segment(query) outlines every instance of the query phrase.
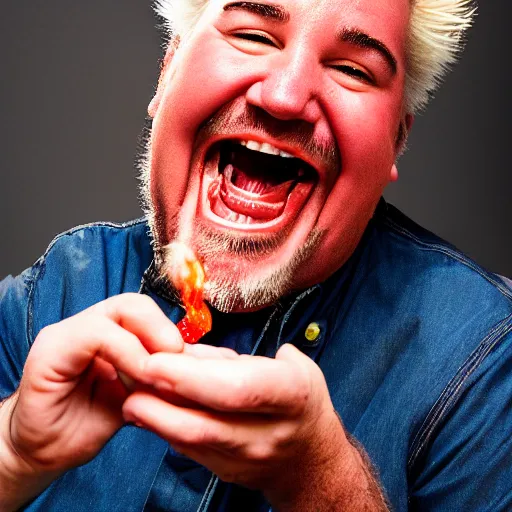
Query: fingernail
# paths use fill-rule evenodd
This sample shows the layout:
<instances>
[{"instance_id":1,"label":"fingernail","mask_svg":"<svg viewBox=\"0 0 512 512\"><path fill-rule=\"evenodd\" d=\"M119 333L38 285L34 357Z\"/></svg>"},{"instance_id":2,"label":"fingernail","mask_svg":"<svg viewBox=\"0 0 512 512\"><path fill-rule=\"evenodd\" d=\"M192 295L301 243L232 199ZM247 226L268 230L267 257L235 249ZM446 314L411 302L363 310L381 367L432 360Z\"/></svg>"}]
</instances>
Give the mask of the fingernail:
<instances>
[{"instance_id":1,"label":"fingernail","mask_svg":"<svg viewBox=\"0 0 512 512\"><path fill-rule=\"evenodd\" d=\"M136 384L135 380L130 377L124 373L118 370L117 373L121 381L128 390L129 391L133 391L135 388L135 384Z\"/></svg>"}]
</instances>

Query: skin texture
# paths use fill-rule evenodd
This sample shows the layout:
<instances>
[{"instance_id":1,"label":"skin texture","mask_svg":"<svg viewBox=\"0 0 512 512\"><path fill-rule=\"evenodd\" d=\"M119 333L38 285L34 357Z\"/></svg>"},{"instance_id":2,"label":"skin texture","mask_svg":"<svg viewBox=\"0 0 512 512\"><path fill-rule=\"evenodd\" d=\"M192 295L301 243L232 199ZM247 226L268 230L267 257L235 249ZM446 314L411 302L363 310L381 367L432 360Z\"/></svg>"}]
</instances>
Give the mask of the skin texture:
<instances>
[{"instance_id":1,"label":"skin texture","mask_svg":"<svg viewBox=\"0 0 512 512\"><path fill-rule=\"evenodd\" d=\"M215 140L225 138L245 138L273 142L280 147L313 163L319 173L319 181L296 222L290 228L285 241L275 250L255 261L223 252L204 262L208 279L222 281L226 274L264 278L290 261L315 229L323 234L317 247L294 273L288 289L300 289L325 279L348 259L360 239L386 184L397 177L394 163L400 148L397 139L400 125L407 126L411 120L402 109L405 68L405 36L409 11L407 0L347 1L341 4L324 1L312 3L303 0L286 5L290 15L289 22L281 23L238 9L225 12L220 2L212 1L192 34L180 44L173 58L167 59L163 78L148 111L154 117L151 158L151 193L156 212L158 239L164 245L174 237L174 218L180 212L182 232L191 233L196 223L202 222L218 233L242 236L245 229L226 229L205 217L200 200L204 154ZM230 125L205 136L200 128L223 108L236 115L247 110L261 113L264 124L262 131L248 126L238 130ZM346 28L356 28L383 42L398 62L395 76L379 53L339 41L336 34ZM307 132L308 142L318 143L337 152L341 163L334 167L316 159L292 135ZM250 42L239 37L247 31L264 35L268 42ZM362 80L351 68L356 68L371 77L370 81ZM276 140L272 135L276 130L284 134ZM187 242L193 246L199 243L193 238Z\"/></svg>"},{"instance_id":2,"label":"skin texture","mask_svg":"<svg viewBox=\"0 0 512 512\"><path fill-rule=\"evenodd\" d=\"M170 322L151 299L137 294L125 294L104 301L68 319L43 329L37 337L26 361L22 380L16 393L0 406L0 511L15 510L32 496L40 492L54 479L68 469L85 463L95 457L107 441L124 423L121 407L129 392L118 378L117 369L138 382L144 382L142 371L143 364L152 352L178 352L183 350L183 342L175 325Z\"/></svg>"},{"instance_id":3,"label":"skin texture","mask_svg":"<svg viewBox=\"0 0 512 512\"><path fill-rule=\"evenodd\" d=\"M226 480L263 491L276 511L384 510L386 506L370 468L348 438L334 409L320 368L295 348L285 344L274 359L241 356L229 350L203 346L185 347L176 329L148 298L124 294L41 331L31 350L19 389L0 409L0 510L14 510L67 469L90 460L124 422L132 422L155 433ZM296 221L288 227L284 241L255 265L245 257L229 258L230 273L258 276L288 262L315 229L322 234L317 247L294 275L290 288L301 288L324 279L344 263L356 247L386 184L396 177L395 159L400 148L398 129L411 121L402 110L405 64L404 49L409 10L407 0L347 0L338 4L326 0L283 2L289 12L289 22L282 24L236 8L223 13L221 2L212 1L190 37L183 39L174 55L169 51L156 95L148 110L154 118L151 157L151 191L155 207L159 242L168 243L174 235L176 217L187 230L204 221L212 231L224 232L222 225L207 220L199 202L204 154L216 137L222 137L222 126L213 135L202 128L222 109L232 113L254 110L266 121L256 134L251 127L236 136L264 140L276 126L283 135L274 142L284 149L313 162L320 179ZM383 42L396 59L396 75L378 53L339 41L335 35L345 28L356 28ZM340 165L314 157L294 135L308 132L310 141L334 150ZM135 392L128 391L118 379L116 369L138 382ZM247 31L264 35L264 42L247 41L239 36ZM222 278L223 259L216 264L205 261L211 273ZM230 236L243 236L243 228L230 230Z\"/></svg>"}]
</instances>

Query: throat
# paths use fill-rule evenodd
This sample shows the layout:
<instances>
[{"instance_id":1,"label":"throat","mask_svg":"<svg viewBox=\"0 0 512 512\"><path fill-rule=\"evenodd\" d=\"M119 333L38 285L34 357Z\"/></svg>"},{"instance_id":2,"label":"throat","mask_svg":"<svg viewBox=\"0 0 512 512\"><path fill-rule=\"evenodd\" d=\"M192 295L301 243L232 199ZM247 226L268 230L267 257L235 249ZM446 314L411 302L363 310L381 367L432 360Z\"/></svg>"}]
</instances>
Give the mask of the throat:
<instances>
[{"instance_id":1,"label":"throat","mask_svg":"<svg viewBox=\"0 0 512 512\"><path fill-rule=\"evenodd\" d=\"M281 215L286 204L288 196L294 185L293 181L278 184L270 183L252 176L248 176L240 171L234 169L230 163L221 175L210 186L208 195L212 211L218 215L231 221L250 223L271 221Z\"/></svg>"},{"instance_id":2,"label":"throat","mask_svg":"<svg viewBox=\"0 0 512 512\"><path fill-rule=\"evenodd\" d=\"M241 224L253 224L276 223L283 216L291 197L298 194L294 193L299 190L300 200L291 202L297 206L304 202L315 181L312 174L305 163L295 158L285 158L248 149L242 145L228 141L218 146L217 175L209 183L206 197L209 203L209 209L214 215L232 223ZM299 211L294 208L293 215L290 210L288 217L295 218Z\"/></svg>"}]
</instances>

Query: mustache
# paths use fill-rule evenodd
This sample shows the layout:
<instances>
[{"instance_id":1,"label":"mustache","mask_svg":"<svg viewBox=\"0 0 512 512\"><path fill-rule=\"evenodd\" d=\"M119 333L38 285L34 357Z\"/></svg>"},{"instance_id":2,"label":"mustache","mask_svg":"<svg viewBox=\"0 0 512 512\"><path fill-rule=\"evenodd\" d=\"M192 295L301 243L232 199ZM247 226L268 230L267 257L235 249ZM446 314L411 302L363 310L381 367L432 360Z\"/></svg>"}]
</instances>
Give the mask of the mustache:
<instances>
[{"instance_id":1,"label":"mustache","mask_svg":"<svg viewBox=\"0 0 512 512\"><path fill-rule=\"evenodd\" d=\"M222 108L202 125L199 130L197 140L199 144L211 137L220 134L227 136L246 131L255 133L263 137L268 136L278 141L293 145L312 157L314 161L320 161L328 169L338 169L341 161L340 153L337 145L333 139L325 140L317 140L314 133L315 127L311 123L301 120L281 120L274 117L261 108L253 106L239 100L235 100Z\"/></svg>"}]
</instances>

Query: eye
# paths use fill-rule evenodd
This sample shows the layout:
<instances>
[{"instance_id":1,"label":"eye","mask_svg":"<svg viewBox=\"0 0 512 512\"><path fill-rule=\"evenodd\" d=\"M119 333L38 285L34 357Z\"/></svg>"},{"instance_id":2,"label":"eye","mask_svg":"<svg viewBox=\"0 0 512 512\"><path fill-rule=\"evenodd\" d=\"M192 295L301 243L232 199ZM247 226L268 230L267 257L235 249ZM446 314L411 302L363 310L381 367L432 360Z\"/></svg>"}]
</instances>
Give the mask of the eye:
<instances>
[{"instance_id":1,"label":"eye","mask_svg":"<svg viewBox=\"0 0 512 512\"><path fill-rule=\"evenodd\" d=\"M373 84L376 82L371 75L359 68L348 64L342 65L336 65L332 66L332 68L365 83Z\"/></svg>"},{"instance_id":2,"label":"eye","mask_svg":"<svg viewBox=\"0 0 512 512\"><path fill-rule=\"evenodd\" d=\"M234 32L231 34L234 38L252 43L264 45L273 47L277 48L281 48L281 46L277 40L271 37L267 34L259 31L252 31L244 30L246 31Z\"/></svg>"}]
</instances>

